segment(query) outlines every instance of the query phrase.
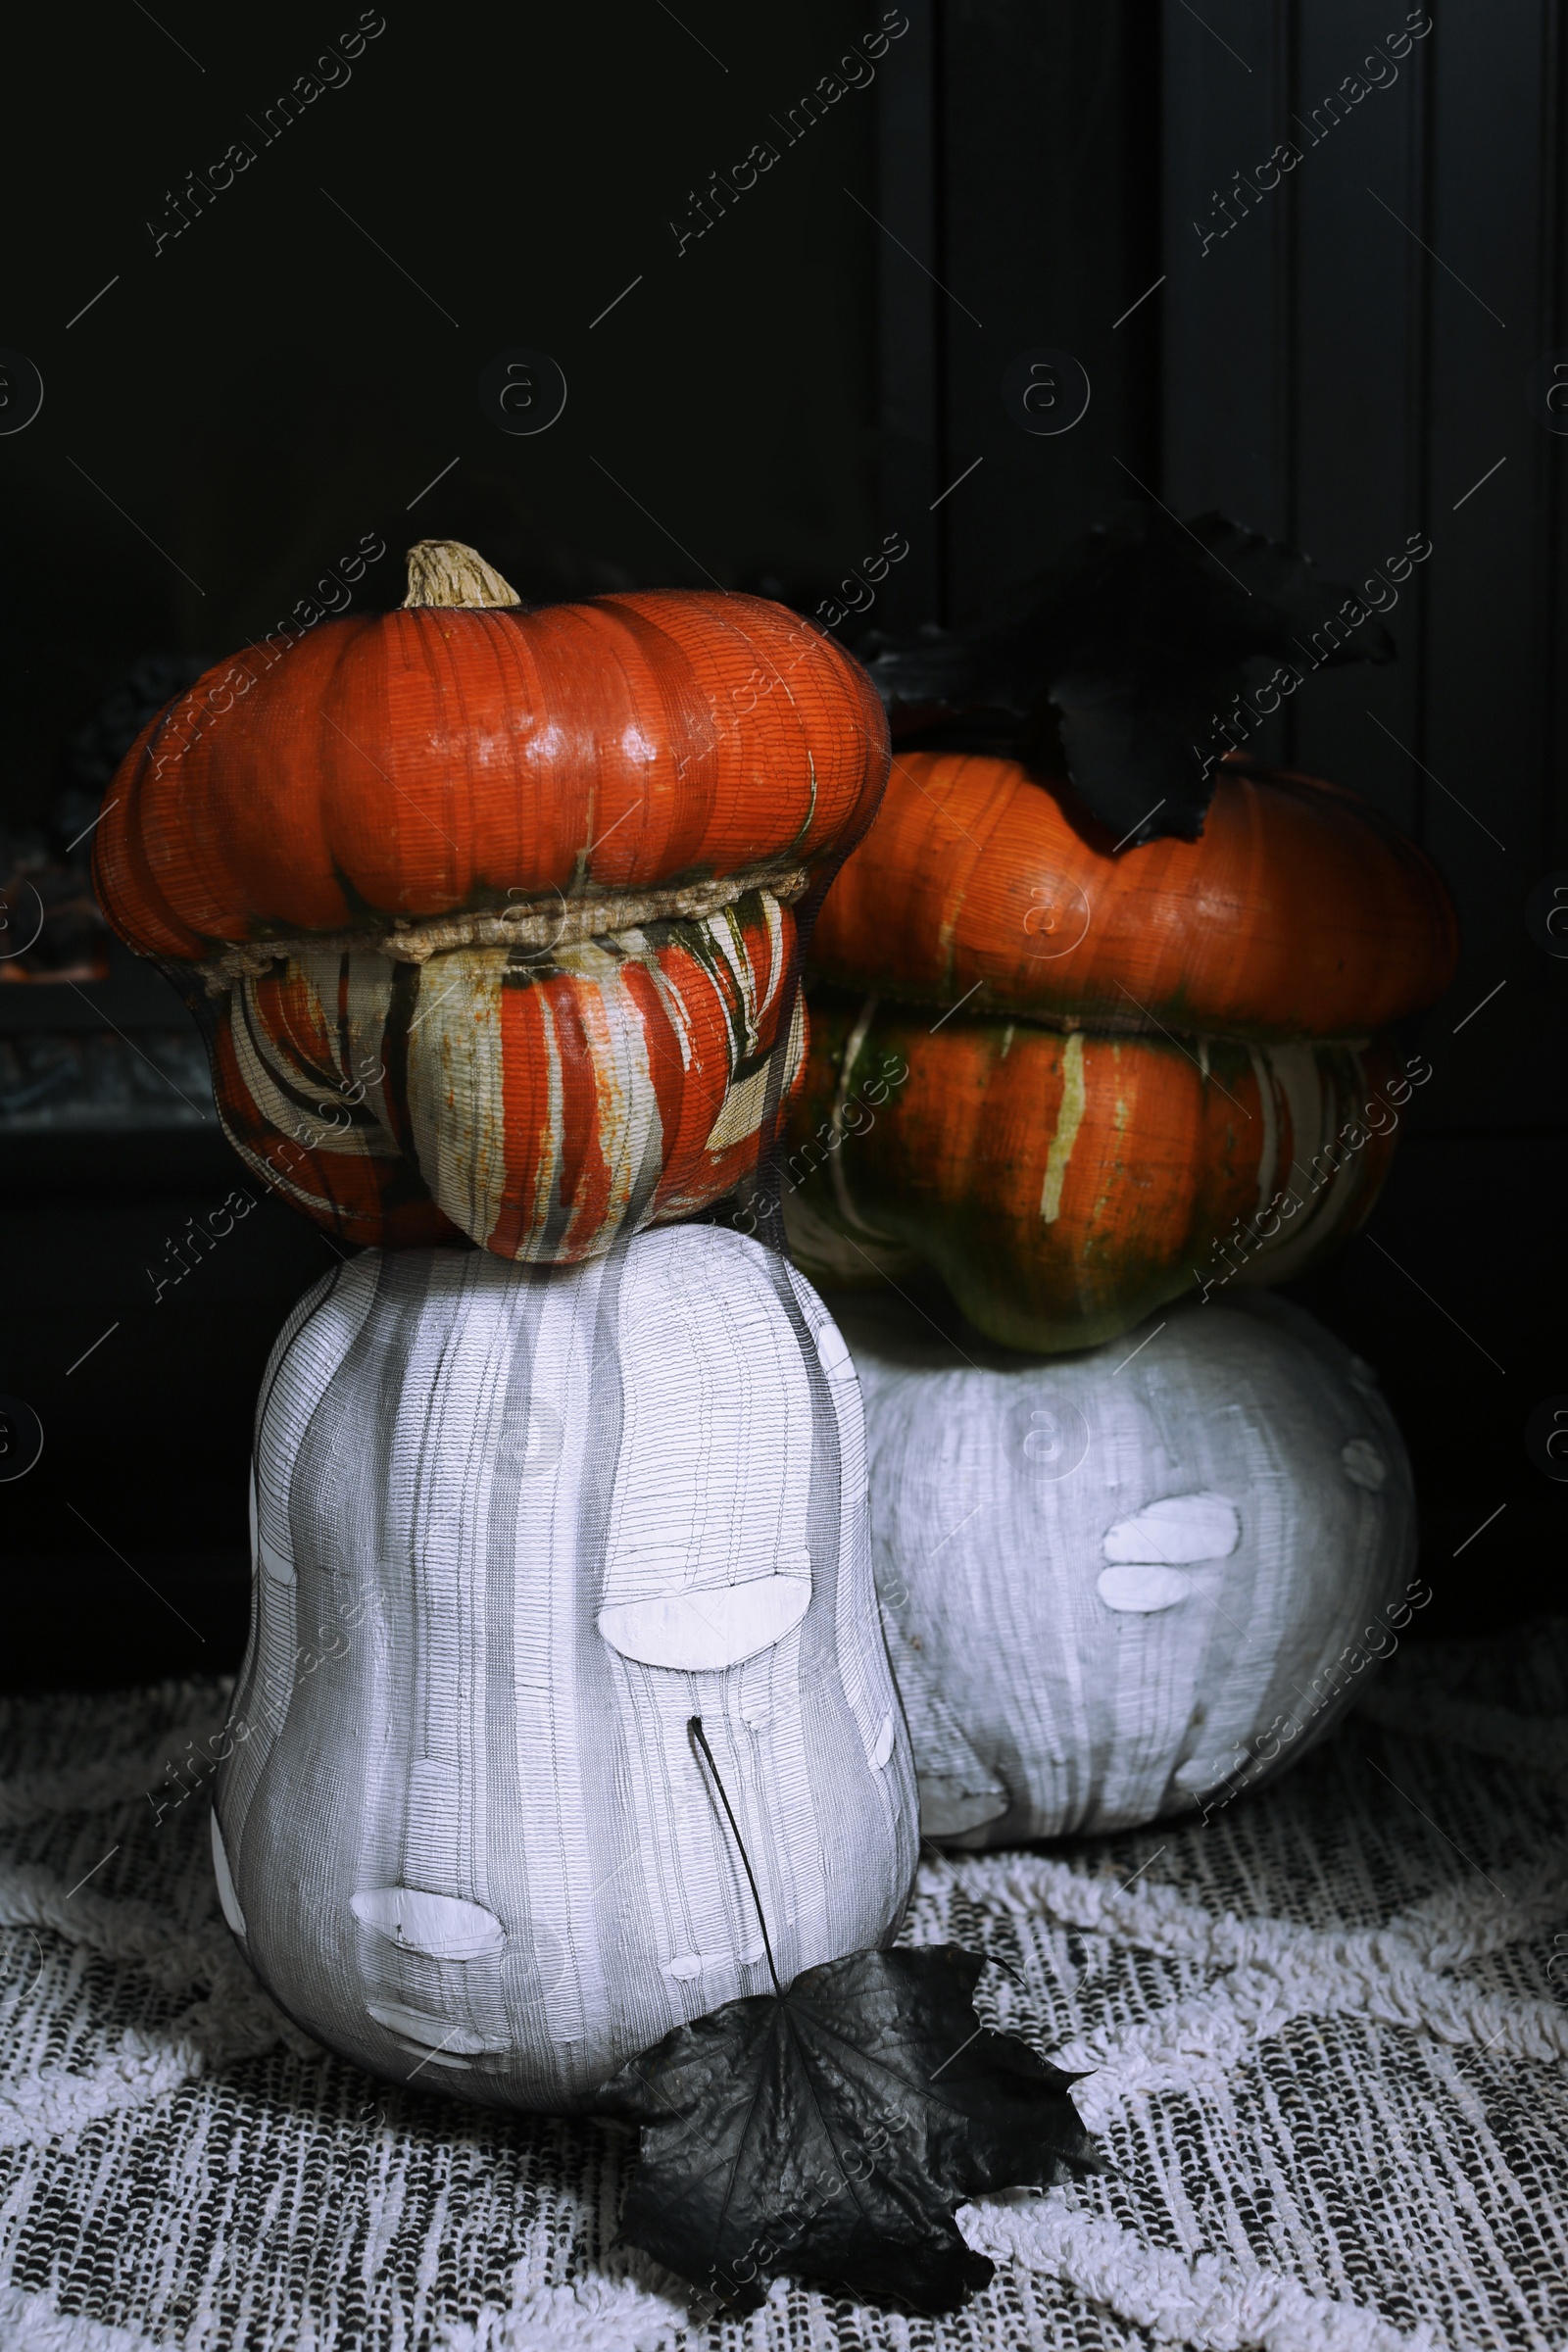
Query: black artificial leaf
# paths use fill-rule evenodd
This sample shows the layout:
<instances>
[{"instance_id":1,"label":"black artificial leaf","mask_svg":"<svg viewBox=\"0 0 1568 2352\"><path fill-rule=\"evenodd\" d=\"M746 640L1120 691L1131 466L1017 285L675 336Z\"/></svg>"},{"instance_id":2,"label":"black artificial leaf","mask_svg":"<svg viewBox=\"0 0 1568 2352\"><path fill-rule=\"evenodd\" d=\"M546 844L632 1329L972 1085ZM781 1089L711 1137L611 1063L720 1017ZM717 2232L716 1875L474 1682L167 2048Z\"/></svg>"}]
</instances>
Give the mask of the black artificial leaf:
<instances>
[{"instance_id":1,"label":"black artificial leaf","mask_svg":"<svg viewBox=\"0 0 1568 2352\"><path fill-rule=\"evenodd\" d=\"M906 638L869 634L857 648L888 710L894 738L1002 746L1059 777L1062 766L1085 809L1118 841L1198 835L1229 739L1220 724L1251 662L1272 659L1297 678L1352 660L1389 661L1395 650L1389 633L1352 589L1322 577L1308 559L1212 513L1185 524L1152 507L1129 504L1034 577L1002 612L952 633L929 626Z\"/></svg>"},{"instance_id":2,"label":"black artificial leaf","mask_svg":"<svg viewBox=\"0 0 1568 2352\"><path fill-rule=\"evenodd\" d=\"M1060 765L1086 810L1106 832L1106 846L1117 848L1165 836L1197 839L1215 786L1214 768L1229 747L1224 736L1204 745L1237 687L1223 672L1160 672L1151 663L1143 670L1065 672L1053 679L1049 697L1055 717ZM1036 729L1021 731L1014 750L1027 760Z\"/></svg>"},{"instance_id":3,"label":"black artificial leaf","mask_svg":"<svg viewBox=\"0 0 1568 2352\"><path fill-rule=\"evenodd\" d=\"M912 1949L869 1949L807 1970L782 1993L744 1997L673 2032L626 2066L600 2093L597 2112L643 2126L638 2165L621 2214L621 2235L738 2312L759 2307L771 2278L788 2274L929 2314L956 2309L994 2268L961 2239L953 2213L966 2198L1011 2185L1050 2185L1102 2167L1066 2092L1074 2078L1038 2059L1022 2041L980 2026L971 1997L985 1960L953 1945Z\"/></svg>"}]
</instances>

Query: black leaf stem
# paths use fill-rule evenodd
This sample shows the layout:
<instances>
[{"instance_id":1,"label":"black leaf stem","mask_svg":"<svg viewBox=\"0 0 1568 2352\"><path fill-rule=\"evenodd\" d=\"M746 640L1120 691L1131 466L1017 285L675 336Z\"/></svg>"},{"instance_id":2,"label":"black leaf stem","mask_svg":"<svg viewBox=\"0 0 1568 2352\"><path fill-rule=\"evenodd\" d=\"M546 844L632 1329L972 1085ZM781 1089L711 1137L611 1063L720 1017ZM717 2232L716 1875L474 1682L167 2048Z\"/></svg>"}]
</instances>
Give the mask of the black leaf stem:
<instances>
[{"instance_id":1,"label":"black leaf stem","mask_svg":"<svg viewBox=\"0 0 1568 2352\"><path fill-rule=\"evenodd\" d=\"M784 1990L778 1976L758 1885L734 1813L700 1717L694 1715L688 1722L688 1733L695 1736L715 1785L746 1872L758 1917L775 1993L782 1999Z\"/></svg>"},{"instance_id":2,"label":"black leaf stem","mask_svg":"<svg viewBox=\"0 0 1568 2352\"><path fill-rule=\"evenodd\" d=\"M961 1895L963 1891L961 1882L949 1856L928 1838L922 1837L920 1840L921 1847L941 1869L947 1872L952 1883ZM997 1966L1010 1975L1027 1991L1027 1981L1022 1972L1013 1964L997 1954L984 1950L981 1955L989 1964Z\"/></svg>"}]
</instances>

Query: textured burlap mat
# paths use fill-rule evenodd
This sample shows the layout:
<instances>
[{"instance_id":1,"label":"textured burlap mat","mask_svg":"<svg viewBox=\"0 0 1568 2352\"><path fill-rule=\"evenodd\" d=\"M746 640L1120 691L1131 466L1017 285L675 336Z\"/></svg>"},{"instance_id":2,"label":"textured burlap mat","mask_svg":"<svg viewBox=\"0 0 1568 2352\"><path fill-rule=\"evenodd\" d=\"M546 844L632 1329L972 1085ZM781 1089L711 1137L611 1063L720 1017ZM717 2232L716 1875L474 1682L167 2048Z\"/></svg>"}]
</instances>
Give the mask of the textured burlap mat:
<instances>
[{"instance_id":1,"label":"textured burlap mat","mask_svg":"<svg viewBox=\"0 0 1568 2352\"><path fill-rule=\"evenodd\" d=\"M1073 1850L1005 1852L927 1865L907 1934L994 1951L1023 1974L986 1973L988 2015L1069 2064L1099 2068L1077 2095L1118 2172L1082 2189L988 2200L964 2210L961 2227L999 2262L992 2288L949 2321L908 2320L783 2286L752 2321L695 2327L677 2282L614 2249L622 2143L590 2126L506 2121L370 2082L303 2041L256 1992L217 1914L203 1788L158 1817L148 1794L225 1712L218 1682L118 1695L0 1700L0 2344L39 2352L145 2352L151 2345L270 2352L509 2352L512 2347L772 2352L1187 2345L1199 2352L1463 2352L1495 2346L1560 2352L1568 2336L1568 1623L1473 1649L1406 1649L1334 1739L1274 1785L1196 1825L1158 1828Z\"/></svg>"}]
</instances>

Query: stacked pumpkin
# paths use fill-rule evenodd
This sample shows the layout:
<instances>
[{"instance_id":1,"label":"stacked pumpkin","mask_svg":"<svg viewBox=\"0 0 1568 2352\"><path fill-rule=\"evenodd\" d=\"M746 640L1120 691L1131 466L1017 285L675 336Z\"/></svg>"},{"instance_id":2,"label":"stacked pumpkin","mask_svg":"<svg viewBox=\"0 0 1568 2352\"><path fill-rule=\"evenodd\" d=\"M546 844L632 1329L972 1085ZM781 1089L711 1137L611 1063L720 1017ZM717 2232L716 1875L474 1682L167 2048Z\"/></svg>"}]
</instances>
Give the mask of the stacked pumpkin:
<instances>
[{"instance_id":1,"label":"stacked pumpkin","mask_svg":"<svg viewBox=\"0 0 1568 2352\"><path fill-rule=\"evenodd\" d=\"M863 672L818 632L761 599L667 592L529 612L470 550L435 542L414 550L405 610L323 624L266 670L212 671L144 732L123 765L98 836L97 886L111 922L211 1011L215 1090L226 1133L255 1171L360 1254L335 1268L295 1311L271 1354L258 1415L252 1504L256 1608L213 1833L223 1910L263 1982L318 2036L371 2069L496 2102L568 2109L665 2032L768 1983L751 1874L790 1974L891 1936L914 1870L915 1807L909 1751L875 1611L858 1393L843 1343L810 1287L773 1250L712 1226L662 1231L754 1183L804 1054L798 923L874 809L887 770L886 721ZM688 1730L701 1717L743 1851Z\"/></svg>"},{"instance_id":2,"label":"stacked pumpkin","mask_svg":"<svg viewBox=\"0 0 1568 2352\"><path fill-rule=\"evenodd\" d=\"M886 774L886 721L862 671L813 629L762 599L666 591L531 611L468 549L428 542L413 550L405 610L324 623L254 677L242 664L210 672L147 728L127 757L99 834L95 880L106 914L129 945L217 1004L214 1084L225 1132L255 1171L346 1243L404 1246L467 1238L515 1261L570 1264L603 1252L618 1230L694 1214L735 1189L756 1165L760 1136L802 1054L795 913L869 821Z\"/></svg>"},{"instance_id":3,"label":"stacked pumpkin","mask_svg":"<svg viewBox=\"0 0 1568 2352\"><path fill-rule=\"evenodd\" d=\"M1224 1803L1324 1734L1416 1605L1409 1464L1371 1373L1298 1310L1238 1312L1249 1293L1216 1289L1297 1276L1355 1231L1377 1199L1403 1105L1426 1070L1392 1035L1451 978L1457 946L1451 902L1425 857L1349 794L1306 777L1224 761L1200 838L1115 843L1070 791L1001 756L915 750L899 755L879 815L830 890L814 934L811 1056L792 1113L783 1203L795 1259L824 1285L877 1293L844 1316L866 1399L879 1590L914 1741L925 1834L969 1843L1116 1827ZM890 1296L923 1266L937 1271L967 1325Z\"/></svg>"},{"instance_id":4,"label":"stacked pumpkin","mask_svg":"<svg viewBox=\"0 0 1568 2352\"><path fill-rule=\"evenodd\" d=\"M1415 1575L1415 1510L1406 1452L1372 1372L1303 1312L1261 1290L1173 1310L1109 1345L1069 1355L1021 1355L967 1331L948 1335L891 1292L846 1301L840 1311L865 1399L877 1581L897 1678L908 1713L925 1835L970 1845L1117 1829L1228 1805L1318 1741L1350 1704L1431 1592Z\"/></svg>"},{"instance_id":5,"label":"stacked pumpkin","mask_svg":"<svg viewBox=\"0 0 1568 2352\"><path fill-rule=\"evenodd\" d=\"M1054 1353L1109 1340L1185 1291L1197 1297L1230 1279L1270 1282L1298 1275L1356 1229L1377 1196L1413 1079L1390 1034L1447 985L1457 954L1452 905L1427 858L1349 793L1299 775L1224 764L1201 837L1116 848L1067 793L1002 758L917 751L898 757L879 816L832 887L813 937L812 1052L792 1119L785 1208L798 1262L821 1280L860 1284L923 1260L934 1266L973 1324L1009 1347Z\"/></svg>"}]
</instances>

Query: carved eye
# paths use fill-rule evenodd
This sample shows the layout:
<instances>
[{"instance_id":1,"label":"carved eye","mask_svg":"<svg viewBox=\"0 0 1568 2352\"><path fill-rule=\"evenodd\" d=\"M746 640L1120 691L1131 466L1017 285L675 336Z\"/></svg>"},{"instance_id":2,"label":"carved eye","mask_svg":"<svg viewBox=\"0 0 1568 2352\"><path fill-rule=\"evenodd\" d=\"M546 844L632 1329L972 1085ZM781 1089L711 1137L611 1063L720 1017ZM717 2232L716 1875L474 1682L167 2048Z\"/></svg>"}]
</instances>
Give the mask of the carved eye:
<instances>
[{"instance_id":1,"label":"carved eye","mask_svg":"<svg viewBox=\"0 0 1568 2352\"><path fill-rule=\"evenodd\" d=\"M1212 1493L1195 1493L1158 1499L1133 1515L1114 1524L1105 1535L1102 1548L1106 1562L1156 1562L1172 1566L1227 1557L1238 1547L1241 1532L1240 1514L1230 1497Z\"/></svg>"},{"instance_id":2,"label":"carved eye","mask_svg":"<svg viewBox=\"0 0 1568 2352\"><path fill-rule=\"evenodd\" d=\"M774 1574L728 1585L655 1595L604 1607L596 1620L603 1638L623 1656L636 1662L686 1671L714 1671L736 1664L778 1642L802 1620L810 1602L811 1587L808 1574Z\"/></svg>"},{"instance_id":3,"label":"carved eye","mask_svg":"<svg viewBox=\"0 0 1568 2352\"><path fill-rule=\"evenodd\" d=\"M1158 1564L1125 1563L1102 1569L1097 1581L1097 1590L1107 1606L1123 1613L1156 1613L1185 1599L1193 1590L1192 1580L1183 1570Z\"/></svg>"},{"instance_id":4,"label":"carved eye","mask_svg":"<svg viewBox=\"0 0 1568 2352\"><path fill-rule=\"evenodd\" d=\"M1241 1534L1240 1514L1231 1498L1210 1492L1160 1498L1110 1527L1102 1541L1102 1554L1108 1564L1099 1575L1096 1588L1106 1606L1124 1613L1152 1614L1182 1602L1195 1588L1186 1566L1227 1557L1237 1548Z\"/></svg>"},{"instance_id":5,"label":"carved eye","mask_svg":"<svg viewBox=\"0 0 1568 2352\"><path fill-rule=\"evenodd\" d=\"M1387 1481L1387 1469L1382 1457L1370 1441L1359 1438L1348 1441L1342 1448L1340 1459L1346 1475L1357 1486L1368 1492L1375 1493L1381 1491Z\"/></svg>"}]
</instances>

